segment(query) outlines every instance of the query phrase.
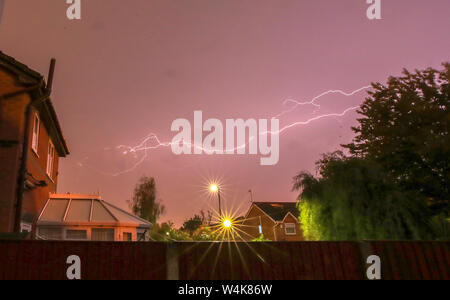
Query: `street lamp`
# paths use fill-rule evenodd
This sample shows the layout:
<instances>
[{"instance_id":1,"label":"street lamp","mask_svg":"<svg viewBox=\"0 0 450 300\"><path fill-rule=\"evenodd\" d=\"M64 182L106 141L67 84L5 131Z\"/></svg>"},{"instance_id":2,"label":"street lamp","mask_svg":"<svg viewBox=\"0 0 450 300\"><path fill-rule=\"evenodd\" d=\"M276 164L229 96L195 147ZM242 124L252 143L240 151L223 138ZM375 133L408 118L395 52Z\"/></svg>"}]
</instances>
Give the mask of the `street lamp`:
<instances>
[{"instance_id":1,"label":"street lamp","mask_svg":"<svg viewBox=\"0 0 450 300\"><path fill-rule=\"evenodd\" d=\"M214 193L217 193L218 197L219 207L219 215L222 216L221 205L221 204L220 187L216 184L211 184L210 187L210 191Z\"/></svg>"},{"instance_id":2,"label":"street lamp","mask_svg":"<svg viewBox=\"0 0 450 300\"><path fill-rule=\"evenodd\" d=\"M223 222L223 227L227 229L230 229L232 226L232 221L229 219L225 219Z\"/></svg>"}]
</instances>

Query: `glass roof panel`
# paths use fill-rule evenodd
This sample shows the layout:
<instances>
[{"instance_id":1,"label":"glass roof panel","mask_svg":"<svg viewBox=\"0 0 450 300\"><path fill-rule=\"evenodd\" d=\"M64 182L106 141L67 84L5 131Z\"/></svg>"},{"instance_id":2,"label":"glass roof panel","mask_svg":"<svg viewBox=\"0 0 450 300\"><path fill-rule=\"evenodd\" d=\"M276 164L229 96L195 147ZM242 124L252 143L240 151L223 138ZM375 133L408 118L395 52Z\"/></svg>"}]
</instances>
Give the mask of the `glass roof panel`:
<instances>
[{"instance_id":1,"label":"glass roof panel","mask_svg":"<svg viewBox=\"0 0 450 300\"><path fill-rule=\"evenodd\" d=\"M40 218L41 221L45 221L60 222L62 221L68 204L69 200L65 199L50 199L42 214Z\"/></svg>"},{"instance_id":2,"label":"glass roof panel","mask_svg":"<svg viewBox=\"0 0 450 300\"><path fill-rule=\"evenodd\" d=\"M95 222L116 222L116 221L113 217L103 206L99 201L94 201L93 212L92 221Z\"/></svg>"},{"instance_id":3,"label":"glass roof panel","mask_svg":"<svg viewBox=\"0 0 450 300\"><path fill-rule=\"evenodd\" d=\"M92 200L82 200L76 199L78 200L72 200L69 209L67 216L65 220L66 221L84 222L88 222L90 217L90 212L91 204Z\"/></svg>"}]
</instances>

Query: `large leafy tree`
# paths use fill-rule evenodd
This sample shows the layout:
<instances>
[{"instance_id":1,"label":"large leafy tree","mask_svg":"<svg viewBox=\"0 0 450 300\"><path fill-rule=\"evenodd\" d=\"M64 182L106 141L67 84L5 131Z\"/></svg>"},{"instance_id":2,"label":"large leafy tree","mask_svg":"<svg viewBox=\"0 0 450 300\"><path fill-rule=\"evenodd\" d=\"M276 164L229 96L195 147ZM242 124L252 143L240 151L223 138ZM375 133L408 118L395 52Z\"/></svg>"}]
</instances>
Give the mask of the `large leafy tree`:
<instances>
[{"instance_id":1,"label":"large leafy tree","mask_svg":"<svg viewBox=\"0 0 450 300\"><path fill-rule=\"evenodd\" d=\"M359 126L352 128L357 135L352 144L344 145L352 155L376 161L381 164L388 174L405 189L420 191L435 214L449 214L450 187L450 137L449 133L450 117L449 105L450 101L450 64L446 63L443 70L428 69L411 73L404 69L403 76L389 78L387 85L377 83L373 84L373 89L361 107L359 113L363 116L359 120Z\"/></svg>"},{"instance_id":2,"label":"large leafy tree","mask_svg":"<svg viewBox=\"0 0 450 300\"><path fill-rule=\"evenodd\" d=\"M431 237L430 229L428 224L429 216L428 210L423 199L419 194L412 191L405 192L397 183L390 178L378 163L364 159L352 157L345 157L342 152L336 152L325 156L317 163L320 176L316 177L306 172L299 173L294 179L294 190L302 191L299 198L300 219L305 237L311 240L350 240L373 239L421 239Z\"/></svg>"},{"instance_id":3,"label":"large leafy tree","mask_svg":"<svg viewBox=\"0 0 450 300\"><path fill-rule=\"evenodd\" d=\"M359 126L353 128L356 136L352 143L344 146L349 152L349 157L339 151L323 157L318 163L319 176L315 177L308 173L299 173L294 179L294 190L301 191L299 198L300 220L307 238L316 240L359 239L448 239L450 235L449 210L450 190L450 140L449 133L450 115L449 111L450 97L450 64L446 63L443 70L428 69L412 73L405 70L401 77L390 77L386 86L379 83L372 84L373 88L360 110Z\"/></svg>"},{"instance_id":4,"label":"large leafy tree","mask_svg":"<svg viewBox=\"0 0 450 300\"><path fill-rule=\"evenodd\" d=\"M134 214L144 219L149 221L155 225L159 217L165 212L165 208L163 204L157 201L156 196L156 183L153 177L142 176L139 181L135 188L133 197L130 202L130 206Z\"/></svg>"}]
</instances>

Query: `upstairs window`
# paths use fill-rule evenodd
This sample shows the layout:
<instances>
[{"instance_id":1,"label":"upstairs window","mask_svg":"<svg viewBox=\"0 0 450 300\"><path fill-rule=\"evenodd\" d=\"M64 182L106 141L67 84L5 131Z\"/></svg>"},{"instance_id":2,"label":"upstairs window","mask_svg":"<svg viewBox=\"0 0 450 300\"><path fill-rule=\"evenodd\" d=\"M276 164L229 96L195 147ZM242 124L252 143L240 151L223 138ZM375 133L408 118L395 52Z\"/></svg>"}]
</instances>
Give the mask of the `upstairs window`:
<instances>
[{"instance_id":1,"label":"upstairs window","mask_svg":"<svg viewBox=\"0 0 450 300\"><path fill-rule=\"evenodd\" d=\"M47 166L47 175L52 179L54 162L55 150L53 144L49 141L48 151Z\"/></svg>"},{"instance_id":2,"label":"upstairs window","mask_svg":"<svg viewBox=\"0 0 450 300\"><path fill-rule=\"evenodd\" d=\"M294 223L286 223L285 226L285 234L288 235L296 235L296 227Z\"/></svg>"},{"instance_id":3,"label":"upstairs window","mask_svg":"<svg viewBox=\"0 0 450 300\"><path fill-rule=\"evenodd\" d=\"M32 142L32 147L33 151L37 154L38 153L39 135L40 126L40 122L39 118L37 114L35 114L33 119L33 123Z\"/></svg>"}]
</instances>

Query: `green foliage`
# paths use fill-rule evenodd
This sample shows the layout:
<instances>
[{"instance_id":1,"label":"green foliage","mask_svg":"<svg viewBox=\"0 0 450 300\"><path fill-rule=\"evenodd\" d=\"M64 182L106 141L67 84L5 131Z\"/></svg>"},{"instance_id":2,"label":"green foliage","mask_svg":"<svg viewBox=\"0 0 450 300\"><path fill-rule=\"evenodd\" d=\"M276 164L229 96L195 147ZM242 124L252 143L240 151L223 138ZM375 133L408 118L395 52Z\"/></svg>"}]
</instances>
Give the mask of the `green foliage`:
<instances>
[{"instance_id":1,"label":"green foliage","mask_svg":"<svg viewBox=\"0 0 450 300\"><path fill-rule=\"evenodd\" d=\"M450 186L450 137L449 133L450 117L450 87L449 83L450 73L450 64L446 63L443 70L428 69L411 73L404 69L402 77L390 77L386 86L379 83L372 84L374 90L369 92L369 96L363 104L359 112L363 116L359 121L359 126L352 129L357 135L352 144L344 145L352 155L376 161L405 189L419 191L426 199L428 205L436 215L444 212L449 216Z\"/></svg>"},{"instance_id":2,"label":"green foliage","mask_svg":"<svg viewBox=\"0 0 450 300\"><path fill-rule=\"evenodd\" d=\"M155 241L190 241L192 240L188 233L185 232L181 230L177 230L172 222L169 221L164 223L155 225L150 233L150 240Z\"/></svg>"},{"instance_id":3,"label":"green foliage","mask_svg":"<svg viewBox=\"0 0 450 300\"><path fill-rule=\"evenodd\" d=\"M298 206L300 213L299 220L301 220L303 235L306 240L327 240L326 228L322 224L327 221L323 218L325 214L323 206L317 199L312 198L299 202Z\"/></svg>"},{"instance_id":4,"label":"green foliage","mask_svg":"<svg viewBox=\"0 0 450 300\"><path fill-rule=\"evenodd\" d=\"M191 236L195 231L199 229L203 223L202 217L198 215L195 215L195 216L187 220L183 223L182 230L184 230L190 233Z\"/></svg>"},{"instance_id":5,"label":"green foliage","mask_svg":"<svg viewBox=\"0 0 450 300\"><path fill-rule=\"evenodd\" d=\"M219 240L218 234L212 228L208 226L202 226L192 235L192 239L195 241L215 241Z\"/></svg>"},{"instance_id":6,"label":"green foliage","mask_svg":"<svg viewBox=\"0 0 450 300\"><path fill-rule=\"evenodd\" d=\"M447 218L443 215L439 215L433 217L430 224L432 229L435 234L437 240L441 240L448 241L450 240L450 218Z\"/></svg>"},{"instance_id":7,"label":"green foliage","mask_svg":"<svg viewBox=\"0 0 450 300\"><path fill-rule=\"evenodd\" d=\"M134 214L144 219L149 221L153 224L156 224L158 219L165 211L165 207L161 203L157 202L156 197L156 184L154 178L150 177L142 176L139 181L135 188L133 197L131 201L129 201L131 208Z\"/></svg>"},{"instance_id":8,"label":"green foliage","mask_svg":"<svg viewBox=\"0 0 450 300\"><path fill-rule=\"evenodd\" d=\"M449 239L450 163L449 109L450 99L450 64L446 63L441 71L430 69L411 73L404 69L402 77L390 77L386 86L379 83L372 84L373 89L359 111L362 116L359 120L359 126L353 128L356 136L352 143L342 146L349 150L350 156L345 156L341 150L325 156L317 163L319 176L315 177L308 173L302 172L295 177L293 189L301 192L299 198L300 219L305 237L311 240L412 239Z\"/></svg>"},{"instance_id":9,"label":"green foliage","mask_svg":"<svg viewBox=\"0 0 450 300\"><path fill-rule=\"evenodd\" d=\"M270 242L270 240L266 238L265 238L263 234L262 234L257 238L253 239L252 242Z\"/></svg>"},{"instance_id":10,"label":"green foliage","mask_svg":"<svg viewBox=\"0 0 450 300\"><path fill-rule=\"evenodd\" d=\"M416 193L404 190L390 178L378 164L370 161L358 158L346 157L339 151L329 155L325 155L318 163L321 178L316 178L307 173L301 173L294 178L294 190L301 190L299 209L300 209L300 220L305 237L310 240L351 240L374 239L422 239L430 236L430 229L427 223L429 216L428 210L422 197Z\"/></svg>"},{"instance_id":11,"label":"green foliage","mask_svg":"<svg viewBox=\"0 0 450 300\"><path fill-rule=\"evenodd\" d=\"M217 234L214 231L209 225L212 215L209 211L206 213L201 210L200 215L196 215L193 217L185 221L183 225L180 229L176 229L173 223L170 221L160 224L156 224L152 229L150 235L150 239L154 241L213 241L218 240Z\"/></svg>"},{"instance_id":12,"label":"green foliage","mask_svg":"<svg viewBox=\"0 0 450 300\"><path fill-rule=\"evenodd\" d=\"M201 210L199 215L195 215L191 218L185 221L181 229L187 231L191 236L204 225L210 225L212 221L212 212L208 210L206 213L202 210Z\"/></svg>"}]
</instances>

